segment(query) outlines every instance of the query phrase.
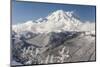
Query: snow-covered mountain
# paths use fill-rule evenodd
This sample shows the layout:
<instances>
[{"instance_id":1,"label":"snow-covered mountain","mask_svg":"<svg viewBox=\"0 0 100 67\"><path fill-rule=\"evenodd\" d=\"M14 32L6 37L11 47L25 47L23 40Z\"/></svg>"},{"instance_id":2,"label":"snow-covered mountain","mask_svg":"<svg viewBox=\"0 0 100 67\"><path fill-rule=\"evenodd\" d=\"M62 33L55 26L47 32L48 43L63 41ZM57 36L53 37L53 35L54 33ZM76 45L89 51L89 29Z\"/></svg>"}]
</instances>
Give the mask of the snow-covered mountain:
<instances>
[{"instance_id":1,"label":"snow-covered mountain","mask_svg":"<svg viewBox=\"0 0 100 67\"><path fill-rule=\"evenodd\" d=\"M66 12L62 10L58 10L45 17L46 18L41 18L35 21L28 21L24 23L15 25L12 26L12 38L11 36L12 42L12 60L14 60L10 63L13 65L19 65L42 64L56 63L71 62L88 61L95 61L95 23L87 22L83 22L74 14L75 13L71 11Z\"/></svg>"},{"instance_id":2,"label":"snow-covered mountain","mask_svg":"<svg viewBox=\"0 0 100 67\"><path fill-rule=\"evenodd\" d=\"M86 22L84 23L81 21L79 19L75 14L73 11L67 11L67 12L62 10L59 10L55 11L46 17L45 18L41 18L35 21L32 20L30 21L25 22L25 23L14 25L12 27L13 30L18 33L21 32L26 31L30 31L36 33L43 33L54 32L69 31L95 31L95 23Z\"/></svg>"}]
</instances>

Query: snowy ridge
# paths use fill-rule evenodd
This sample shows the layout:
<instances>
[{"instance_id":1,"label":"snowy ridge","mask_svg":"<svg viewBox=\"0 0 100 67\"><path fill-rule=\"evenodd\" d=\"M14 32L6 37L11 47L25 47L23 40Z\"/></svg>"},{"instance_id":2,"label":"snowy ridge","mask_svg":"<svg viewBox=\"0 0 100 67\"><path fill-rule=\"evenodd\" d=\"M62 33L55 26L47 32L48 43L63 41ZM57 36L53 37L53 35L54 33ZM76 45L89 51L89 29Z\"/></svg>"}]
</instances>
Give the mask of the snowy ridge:
<instances>
[{"instance_id":1,"label":"snowy ridge","mask_svg":"<svg viewBox=\"0 0 100 67\"><path fill-rule=\"evenodd\" d=\"M36 33L42 33L55 32L70 31L95 31L95 23L86 22L86 23L81 22L79 19L78 20L76 16L75 16L73 11L70 11L66 12L62 10L58 10L52 13L46 17L45 18L41 18L33 22L34 21L29 21L21 24L15 25L14 24L12 28L13 30L14 31L18 33L25 31L30 31Z\"/></svg>"}]
</instances>

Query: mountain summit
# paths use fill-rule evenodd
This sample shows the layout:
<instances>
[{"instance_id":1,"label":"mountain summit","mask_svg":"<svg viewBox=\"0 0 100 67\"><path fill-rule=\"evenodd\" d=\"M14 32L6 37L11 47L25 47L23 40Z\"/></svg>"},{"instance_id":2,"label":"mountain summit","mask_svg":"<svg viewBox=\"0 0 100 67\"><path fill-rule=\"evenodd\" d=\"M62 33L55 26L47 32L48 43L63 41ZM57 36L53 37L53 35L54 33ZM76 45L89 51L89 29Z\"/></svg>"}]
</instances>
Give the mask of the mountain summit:
<instances>
[{"instance_id":1,"label":"mountain summit","mask_svg":"<svg viewBox=\"0 0 100 67\"><path fill-rule=\"evenodd\" d=\"M61 19L65 19L68 20L68 18L71 18L73 14L73 12L66 12L62 10L58 10L54 12L50 15L46 17L48 18L46 19L58 21Z\"/></svg>"}]
</instances>

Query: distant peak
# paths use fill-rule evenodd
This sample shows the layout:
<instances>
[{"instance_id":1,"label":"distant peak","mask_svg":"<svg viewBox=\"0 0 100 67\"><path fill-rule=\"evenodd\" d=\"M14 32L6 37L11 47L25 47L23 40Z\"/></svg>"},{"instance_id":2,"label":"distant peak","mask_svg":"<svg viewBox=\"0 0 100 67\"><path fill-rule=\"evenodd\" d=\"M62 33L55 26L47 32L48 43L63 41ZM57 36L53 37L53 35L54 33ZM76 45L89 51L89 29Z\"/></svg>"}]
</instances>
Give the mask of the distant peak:
<instances>
[{"instance_id":1,"label":"distant peak","mask_svg":"<svg viewBox=\"0 0 100 67\"><path fill-rule=\"evenodd\" d=\"M57 10L53 12L48 16L47 15L47 19L56 21L57 22L58 22L63 19L63 20L67 20L66 21L71 19L73 16L74 18L73 13L75 12L71 11L67 11L61 10Z\"/></svg>"},{"instance_id":2,"label":"distant peak","mask_svg":"<svg viewBox=\"0 0 100 67\"><path fill-rule=\"evenodd\" d=\"M74 11L67 11L61 10L57 10L52 13L54 14L66 14L70 16L71 15L73 15Z\"/></svg>"},{"instance_id":3,"label":"distant peak","mask_svg":"<svg viewBox=\"0 0 100 67\"><path fill-rule=\"evenodd\" d=\"M66 12L63 10L57 10L52 13L53 14L64 14Z\"/></svg>"},{"instance_id":4,"label":"distant peak","mask_svg":"<svg viewBox=\"0 0 100 67\"><path fill-rule=\"evenodd\" d=\"M61 10L57 10L53 12L48 16L66 16L64 15L71 17L74 15L74 11L67 11Z\"/></svg>"}]
</instances>

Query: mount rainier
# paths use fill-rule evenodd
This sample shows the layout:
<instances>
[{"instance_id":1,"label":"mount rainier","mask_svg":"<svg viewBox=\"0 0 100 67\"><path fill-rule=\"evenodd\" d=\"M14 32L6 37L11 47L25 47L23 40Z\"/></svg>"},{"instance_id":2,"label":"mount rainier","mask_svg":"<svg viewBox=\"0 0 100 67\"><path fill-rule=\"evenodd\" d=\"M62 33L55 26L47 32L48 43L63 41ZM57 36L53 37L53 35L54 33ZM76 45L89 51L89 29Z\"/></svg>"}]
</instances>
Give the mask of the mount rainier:
<instances>
[{"instance_id":1,"label":"mount rainier","mask_svg":"<svg viewBox=\"0 0 100 67\"><path fill-rule=\"evenodd\" d=\"M62 10L58 10L48 15L47 17L38 19L38 20L33 21L33 20L25 22L25 23L20 24L12 25L12 33L11 40L12 45L11 50L12 48L11 60L12 60L11 64L14 65L22 65L39 64L57 63L73 62L86 61L95 61L96 59L95 60L96 55L95 50L95 35L96 37L95 30L95 22L85 22L81 21L79 17L72 11L67 11L67 12Z\"/></svg>"},{"instance_id":2,"label":"mount rainier","mask_svg":"<svg viewBox=\"0 0 100 67\"><path fill-rule=\"evenodd\" d=\"M70 31L95 31L95 23L91 22L93 23L89 22L84 22L80 21L78 17L73 13L75 12L70 11L66 12L62 10L58 10L52 13L46 17L45 18L41 18L35 21L28 21L24 23L15 25L14 24L12 28L15 32L19 32L17 33L25 31L30 31L36 33L42 33L55 32Z\"/></svg>"}]
</instances>

